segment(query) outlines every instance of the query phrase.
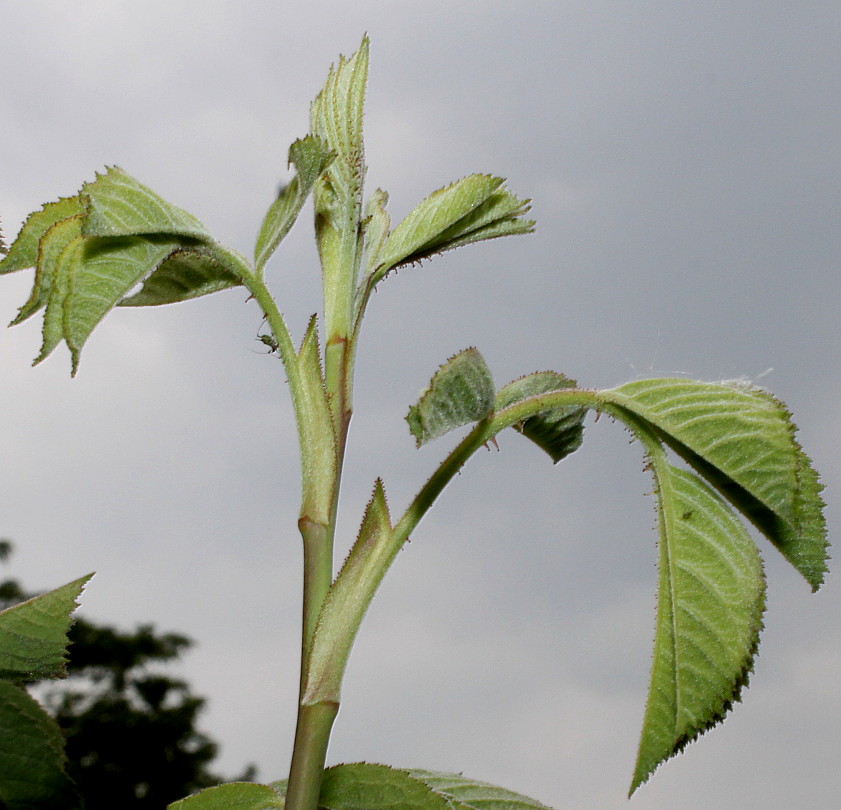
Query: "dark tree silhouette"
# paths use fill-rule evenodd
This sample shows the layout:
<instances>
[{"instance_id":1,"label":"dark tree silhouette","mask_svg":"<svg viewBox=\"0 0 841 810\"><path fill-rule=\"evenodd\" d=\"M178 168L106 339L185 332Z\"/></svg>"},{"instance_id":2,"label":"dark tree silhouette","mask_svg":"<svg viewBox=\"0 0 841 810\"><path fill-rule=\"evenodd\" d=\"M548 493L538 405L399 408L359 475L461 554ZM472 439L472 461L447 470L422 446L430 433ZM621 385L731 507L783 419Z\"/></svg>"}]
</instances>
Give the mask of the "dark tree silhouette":
<instances>
[{"instance_id":1,"label":"dark tree silhouette","mask_svg":"<svg viewBox=\"0 0 841 810\"><path fill-rule=\"evenodd\" d=\"M229 780L208 770L219 748L211 738L196 729L196 720L206 701L192 694L187 683L160 673L159 665L174 662L193 645L190 639L178 633L157 633L152 625L142 625L128 633L78 617L68 634L71 642L67 681L36 684L35 691L49 713L56 719L66 738L67 770L84 799L86 810L162 810L169 803L201 789ZM0 609L31 597L16 580L0 581ZM0 562L8 558L13 547L9 541L0 539ZM234 779L253 781L255 770L251 767Z\"/></svg>"}]
</instances>

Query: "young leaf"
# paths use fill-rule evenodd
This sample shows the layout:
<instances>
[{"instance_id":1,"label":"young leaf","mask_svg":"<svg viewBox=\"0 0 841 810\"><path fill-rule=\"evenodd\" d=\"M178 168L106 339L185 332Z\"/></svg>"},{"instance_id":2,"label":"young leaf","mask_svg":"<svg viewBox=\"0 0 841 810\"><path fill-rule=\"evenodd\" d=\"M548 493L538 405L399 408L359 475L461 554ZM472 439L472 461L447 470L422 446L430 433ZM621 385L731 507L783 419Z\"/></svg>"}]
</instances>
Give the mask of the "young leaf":
<instances>
[{"instance_id":1,"label":"young leaf","mask_svg":"<svg viewBox=\"0 0 841 810\"><path fill-rule=\"evenodd\" d=\"M0 677L25 680L59 677L65 677L67 635L71 622L71 615L77 606L77 601L85 585L91 578L91 574L51 591L10 607L0 613Z\"/></svg>"},{"instance_id":2,"label":"young leaf","mask_svg":"<svg viewBox=\"0 0 841 810\"><path fill-rule=\"evenodd\" d=\"M152 271L138 292L119 301L117 305L122 307L133 306L154 306L184 301L243 284L241 278L225 266L210 252L200 247L194 249L180 248L173 251Z\"/></svg>"},{"instance_id":3,"label":"young leaf","mask_svg":"<svg viewBox=\"0 0 841 810\"><path fill-rule=\"evenodd\" d=\"M167 202L118 167L109 167L104 175L98 174L96 180L85 184L80 193L80 197L85 206L86 214L83 230L85 236L107 237L149 235L172 235L211 241L211 237L201 222L189 213Z\"/></svg>"},{"instance_id":4,"label":"young leaf","mask_svg":"<svg viewBox=\"0 0 841 810\"><path fill-rule=\"evenodd\" d=\"M748 679L759 638L765 591L762 564L753 541L728 506L692 472L681 470L655 458L653 462L656 480L659 523L659 579L655 642L648 700L631 792L641 785L658 765L680 751L684 746L722 720Z\"/></svg>"},{"instance_id":5,"label":"young leaf","mask_svg":"<svg viewBox=\"0 0 841 810\"><path fill-rule=\"evenodd\" d=\"M424 770L408 769L407 774L423 782L438 793L447 796L453 810L552 810L536 800L484 782L468 779L459 774L433 772Z\"/></svg>"},{"instance_id":6,"label":"young leaf","mask_svg":"<svg viewBox=\"0 0 841 810\"><path fill-rule=\"evenodd\" d=\"M333 418L325 387L319 347L316 316L313 315L297 356L302 384L300 402L296 404L301 438L301 453L303 493L301 511L313 521L325 525L329 522L333 499L333 486L338 459Z\"/></svg>"},{"instance_id":7,"label":"young leaf","mask_svg":"<svg viewBox=\"0 0 841 810\"><path fill-rule=\"evenodd\" d=\"M83 213L84 209L79 196L62 198L57 201L45 204L42 209L29 215L14 242L5 257L0 262L0 275L35 266L38 256L39 242L49 229L59 221Z\"/></svg>"},{"instance_id":8,"label":"young leaf","mask_svg":"<svg viewBox=\"0 0 841 810\"><path fill-rule=\"evenodd\" d=\"M307 668L308 673L302 703L314 703L320 700L339 700L341 680L356 633L373 595L380 583L387 567L383 561L394 555L389 543L392 533L392 527L382 482L378 479L371 499L367 506L357 538L345 562L327 594L321 609Z\"/></svg>"},{"instance_id":9,"label":"young leaf","mask_svg":"<svg viewBox=\"0 0 841 810\"><path fill-rule=\"evenodd\" d=\"M410 408L406 418L418 447L458 427L481 420L493 412L495 395L493 380L490 371L479 351L471 347L452 357L438 369L416 404Z\"/></svg>"},{"instance_id":10,"label":"young leaf","mask_svg":"<svg viewBox=\"0 0 841 810\"><path fill-rule=\"evenodd\" d=\"M579 448L583 442L583 421L586 415L587 409L579 405L560 408L552 408L526 420L515 428L548 454L555 464ZM534 396L577 386L576 382L559 373L548 371L534 373L520 378L503 387L496 395L494 411L498 412L516 403Z\"/></svg>"},{"instance_id":11,"label":"young leaf","mask_svg":"<svg viewBox=\"0 0 841 810\"><path fill-rule=\"evenodd\" d=\"M467 244L501 236L532 232L535 222L520 219L529 209L529 202L516 197L503 187L504 180L498 177L474 174L436 191L416 206L392 232L382 250L377 267L372 275L372 282L376 283L393 267L422 259L434 254Z\"/></svg>"},{"instance_id":12,"label":"young leaf","mask_svg":"<svg viewBox=\"0 0 841 810\"><path fill-rule=\"evenodd\" d=\"M637 381L600 393L603 399L642 418L656 430L661 439L691 464L761 530L817 591L826 572L827 546L821 487L810 461L795 439L795 428L784 405L763 389L741 383L703 383L679 378Z\"/></svg>"},{"instance_id":13,"label":"young leaf","mask_svg":"<svg viewBox=\"0 0 841 810\"><path fill-rule=\"evenodd\" d=\"M0 807L10 810L81 810L82 803L65 771L64 737L57 724L24 689L9 683L0 681L0 761Z\"/></svg>"},{"instance_id":14,"label":"young leaf","mask_svg":"<svg viewBox=\"0 0 841 810\"><path fill-rule=\"evenodd\" d=\"M325 810L453 810L453 806L445 795L436 791L420 779L415 778L406 771L383 765L364 763L354 763L334 766L324 771L318 805Z\"/></svg>"},{"instance_id":15,"label":"young leaf","mask_svg":"<svg viewBox=\"0 0 841 810\"><path fill-rule=\"evenodd\" d=\"M279 244L289 231L297 218L306 200L318 179L333 160L334 155L323 141L315 136L310 135L293 143L289 150L289 164L295 166L297 172L288 185L283 188L275 201L270 207L265 217L258 236L255 249L255 270L259 274Z\"/></svg>"},{"instance_id":16,"label":"young leaf","mask_svg":"<svg viewBox=\"0 0 841 810\"><path fill-rule=\"evenodd\" d=\"M284 807L283 795L269 786L242 782L234 782L208 788L186 798L167 805L169 810L272 810L276 808L280 810Z\"/></svg>"}]
</instances>

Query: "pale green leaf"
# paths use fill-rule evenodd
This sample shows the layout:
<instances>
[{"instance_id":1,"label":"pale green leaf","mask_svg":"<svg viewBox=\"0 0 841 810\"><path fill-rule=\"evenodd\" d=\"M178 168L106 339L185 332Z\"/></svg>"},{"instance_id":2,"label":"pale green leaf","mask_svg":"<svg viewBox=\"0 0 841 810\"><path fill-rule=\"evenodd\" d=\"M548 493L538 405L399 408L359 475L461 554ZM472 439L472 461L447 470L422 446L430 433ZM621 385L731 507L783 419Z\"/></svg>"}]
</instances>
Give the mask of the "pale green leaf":
<instances>
[{"instance_id":1,"label":"pale green leaf","mask_svg":"<svg viewBox=\"0 0 841 810\"><path fill-rule=\"evenodd\" d=\"M283 188L275 201L270 207L265 217L258 236L255 249L255 269L259 273L293 225L316 182L333 159L334 155L323 141L315 136L310 135L293 143L289 151L289 164L295 166L297 172L288 185Z\"/></svg>"},{"instance_id":2,"label":"pale green leaf","mask_svg":"<svg viewBox=\"0 0 841 810\"><path fill-rule=\"evenodd\" d=\"M583 421L587 412L587 408L579 406L549 408L513 427L548 454L556 463L579 448L583 442ZM559 390L576 387L576 382L559 373L549 371L534 373L517 379L505 386L497 393L494 410L498 412L514 404L529 398Z\"/></svg>"},{"instance_id":3,"label":"pale green leaf","mask_svg":"<svg viewBox=\"0 0 841 810\"><path fill-rule=\"evenodd\" d=\"M380 256L389 236L390 222L390 217L387 212L386 207L389 197L388 193L380 189L376 189L369 200L366 209L364 237L364 249L366 261L366 276L372 272L380 263Z\"/></svg>"},{"instance_id":4,"label":"pale green leaf","mask_svg":"<svg viewBox=\"0 0 841 810\"><path fill-rule=\"evenodd\" d=\"M118 306L154 306L184 301L243 284L241 279L227 267L218 261L216 257L204 249L179 248L168 254L146 279L141 289L136 293L119 301Z\"/></svg>"},{"instance_id":5,"label":"pale green leaf","mask_svg":"<svg viewBox=\"0 0 841 810\"><path fill-rule=\"evenodd\" d=\"M92 574L76 580L61 587L10 607L0 613L0 677L32 680L44 678L61 677L65 674L67 635L71 622L71 615L78 605L77 601L85 585L91 578Z\"/></svg>"},{"instance_id":6,"label":"pale green leaf","mask_svg":"<svg viewBox=\"0 0 841 810\"><path fill-rule=\"evenodd\" d=\"M57 724L24 689L9 683L0 681L0 784L0 806L6 810L80 810L82 803L65 772L64 737Z\"/></svg>"},{"instance_id":7,"label":"pale green leaf","mask_svg":"<svg viewBox=\"0 0 841 810\"><path fill-rule=\"evenodd\" d=\"M46 204L39 210L29 215L7 254L0 262L0 275L36 266L38 255L39 243L48 230L61 220L83 213L83 207L78 195Z\"/></svg>"},{"instance_id":8,"label":"pale green leaf","mask_svg":"<svg viewBox=\"0 0 841 810\"><path fill-rule=\"evenodd\" d=\"M795 439L795 427L785 406L766 391L740 382L704 383L679 378L637 381L600 393L601 398L640 417L653 427L664 441L691 464L762 531L816 590L826 573L827 545L820 484L810 461Z\"/></svg>"},{"instance_id":9,"label":"pale green leaf","mask_svg":"<svg viewBox=\"0 0 841 810\"><path fill-rule=\"evenodd\" d=\"M338 456L333 419L325 386L318 339L317 322L313 315L297 356L297 361L300 371L301 384L299 401L296 406L301 436L301 459L303 475L302 513L315 522L329 524L333 498L333 487Z\"/></svg>"},{"instance_id":10,"label":"pale green leaf","mask_svg":"<svg viewBox=\"0 0 841 810\"><path fill-rule=\"evenodd\" d=\"M389 543L393 532L382 482L377 480L372 497L367 506L357 538L346 560L326 596L319 615L307 669L308 674L302 701L306 704L326 700L339 701L341 680L356 633L369 604L382 579L394 552Z\"/></svg>"},{"instance_id":11,"label":"pale green leaf","mask_svg":"<svg viewBox=\"0 0 841 810\"><path fill-rule=\"evenodd\" d=\"M364 763L341 764L327 769L323 776L318 805L326 810L452 810L452 805L445 796L437 792L422 781L411 776L408 772L383 765Z\"/></svg>"},{"instance_id":12,"label":"pale green leaf","mask_svg":"<svg viewBox=\"0 0 841 810\"><path fill-rule=\"evenodd\" d=\"M104 239L86 239L81 254L81 260L74 267L66 297L63 304L64 322L64 337L72 355L72 375L76 373L82 348L95 326L125 297L127 293L178 247L179 242L165 238L121 237Z\"/></svg>"},{"instance_id":13,"label":"pale green leaf","mask_svg":"<svg viewBox=\"0 0 841 810\"><path fill-rule=\"evenodd\" d=\"M535 800L509 790L486 783L466 778L460 774L433 772L424 770L406 769L409 775L423 782L438 793L448 798L452 810L552 810L545 805Z\"/></svg>"},{"instance_id":14,"label":"pale green leaf","mask_svg":"<svg viewBox=\"0 0 841 810\"><path fill-rule=\"evenodd\" d=\"M283 796L271 787L252 783L236 782L205 789L191 796L167 805L169 810L282 810L284 803Z\"/></svg>"},{"instance_id":15,"label":"pale green leaf","mask_svg":"<svg viewBox=\"0 0 841 810\"><path fill-rule=\"evenodd\" d=\"M452 357L438 369L426 389L422 392L416 405L410 408L406 418L418 447L458 427L483 419L493 412L495 393L492 376L479 351L471 347Z\"/></svg>"},{"instance_id":16,"label":"pale green leaf","mask_svg":"<svg viewBox=\"0 0 841 810\"><path fill-rule=\"evenodd\" d=\"M109 167L104 175L97 175L96 180L85 184L80 194L86 210L83 232L85 236L105 237L151 235L173 235L211 241L210 235L200 221L182 209L167 202L148 188L117 167Z\"/></svg>"},{"instance_id":17,"label":"pale green leaf","mask_svg":"<svg viewBox=\"0 0 841 810\"><path fill-rule=\"evenodd\" d=\"M476 173L434 192L414 208L390 235L379 256L378 264L373 273L374 284L395 266L420 260L434 254L472 243L501 236L532 232L535 222L520 219L529 209L528 201L520 200L503 187L504 179Z\"/></svg>"},{"instance_id":18,"label":"pale green leaf","mask_svg":"<svg viewBox=\"0 0 841 810\"><path fill-rule=\"evenodd\" d=\"M732 510L693 473L675 468L662 460L654 462L659 520L659 586L654 651L648 700L631 792L644 782L658 765L681 750L688 743L723 719L748 679L758 642L765 595L765 582L760 558L753 542Z\"/></svg>"}]
</instances>

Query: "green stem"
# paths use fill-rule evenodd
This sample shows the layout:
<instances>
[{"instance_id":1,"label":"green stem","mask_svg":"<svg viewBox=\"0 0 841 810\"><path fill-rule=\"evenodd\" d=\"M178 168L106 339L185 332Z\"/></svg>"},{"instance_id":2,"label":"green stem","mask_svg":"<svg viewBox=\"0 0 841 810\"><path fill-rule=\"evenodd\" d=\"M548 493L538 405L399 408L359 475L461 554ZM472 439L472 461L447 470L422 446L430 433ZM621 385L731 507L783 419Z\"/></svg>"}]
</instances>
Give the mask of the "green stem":
<instances>
[{"instance_id":1,"label":"green stem","mask_svg":"<svg viewBox=\"0 0 841 810\"><path fill-rule=\"evenodd\" d=\"M322 776L330 734L338 709L338 703L321 703L316 705L299 707L294 746L285 805L286 810L317 810Z\"/></svg>"}]
</instances>

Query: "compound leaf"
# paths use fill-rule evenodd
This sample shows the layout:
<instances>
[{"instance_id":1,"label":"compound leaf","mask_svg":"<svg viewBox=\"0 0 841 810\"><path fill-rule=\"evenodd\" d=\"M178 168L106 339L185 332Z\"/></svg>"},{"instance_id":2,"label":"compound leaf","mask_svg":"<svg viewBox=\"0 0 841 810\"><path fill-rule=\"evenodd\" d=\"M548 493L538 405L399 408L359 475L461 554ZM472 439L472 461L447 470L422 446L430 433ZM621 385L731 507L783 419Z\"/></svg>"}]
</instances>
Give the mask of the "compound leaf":
<instances>
[{"instance_id":1,"label":"compound leaf","mask_svg":"<svg viewBox=\"0 0 841 810\"><path fill-rule=\"evenodd\" d=\"M391 233L381 252L373 277L374 284L393 267L422 259L434 254L470 243L500 236L532 232L534 221L521 220L521 216L529 210L529 202L516 197L503 187L504 179L474 173L434 192L415 207L397 226Z\"/></svg>"},{"instance_id":2,"label":"compound leaf","mask_svg":"<svg viewBox=\"0 0 841 810\"><path fill-rule=\"evenodd\" d=\"M578 406L551 408L527 419L514 427L548 454L555 464L579 448L583 442L583 422L588 408ZM494 410L498 412L516 403L532 397L551 392L576 387L576 382L557 372L547 371L533 373L517 379L505 386L497 393Z\"/></svg>"},{"instance_id":3,"label":"compound leaf","mask_svg":"<svg viewBox=\"0 0 841 810\"><path fill-rule=\"evenodd\" d=\"M165 234L192 238L203 241L212 239L202 223L196 218L182 209L166 201L118 167L109 167L104 174L98 174L95 180L84 185L80 194L86 213L83 230L84 236L109 237Z\"/></svg>"},{"instance_id":4,"label":"compound leaf","mask_svg":"<svg viewBox=\"0 0 841 810\"><path fill-rule=\"evenodd\" d=\"M452 357L438 369L426 389L422 392L416 405L410 407L406 419L418 447L460 426L481 420L493 412L495 392L492 376L483 358L476 348L471 347Z\"/></svg>"},{"instance_id":5,"label":"compound leaf","mask_svg":"<svg viewBox=\"0 0 841 810\"><path fill-rule=\"evenodd\" d=\"M827 545L820 483L809 459L795 439L795 427L785 406L765 390L739 382L704 383L678 378L635 381L601 393L601 398L641 418L657 432L658 436L687 461L757 526L816 590L822 582L826 571Z\"/></svg>"},{"instance_id":6,"label":"compound leaf","mask_svg":"<svg viewBox=\"0 0 841 810\"><path fill-rule=\"evenodd\" d=\"M0 681L0 751L0 807L9 810L81 810L82 803L65 771L64 737L57 724L25 690L8 682Z\"/></svg>"},{"instance_id":7,"label":"compound leaf","mask_svg":"<svg viewBox=\"0 0 841 810\"><path fill-rule=\"evenodd\" d=\"M661 460L653 459L656 482L659 530L659 586L654 651L648 698L631 793L645 781L656 767L723 719L748 679L758 642L765 595L765 582L758 550L736 516L714 491L693 473L676 468Z\"/></svg>"}]
</instances>

